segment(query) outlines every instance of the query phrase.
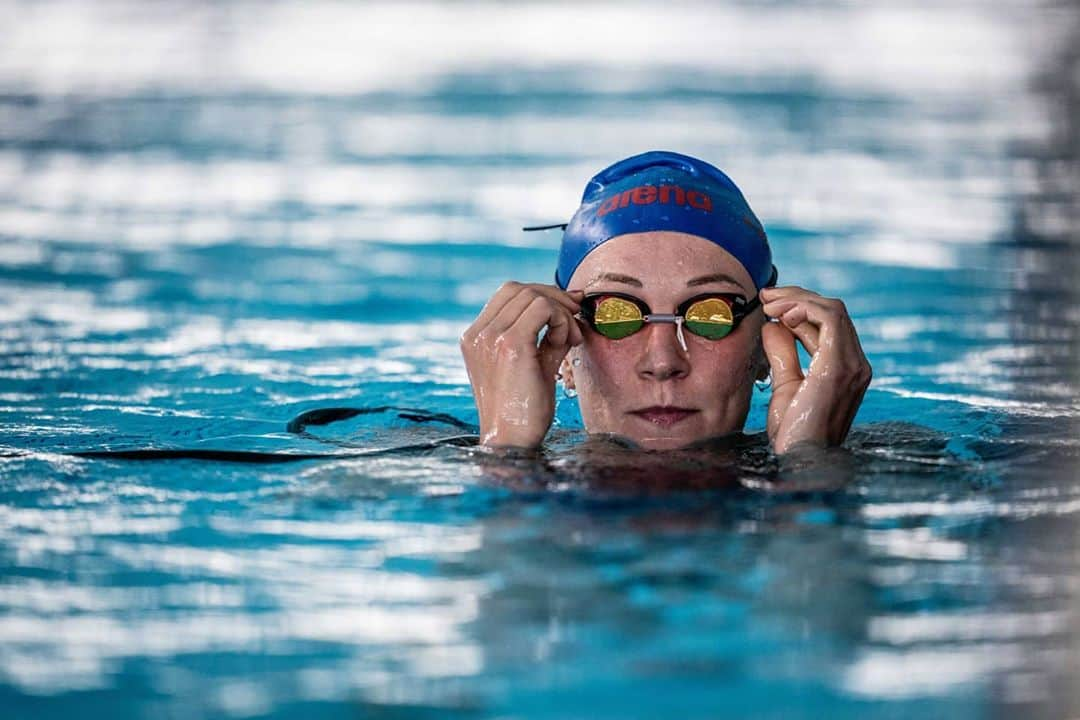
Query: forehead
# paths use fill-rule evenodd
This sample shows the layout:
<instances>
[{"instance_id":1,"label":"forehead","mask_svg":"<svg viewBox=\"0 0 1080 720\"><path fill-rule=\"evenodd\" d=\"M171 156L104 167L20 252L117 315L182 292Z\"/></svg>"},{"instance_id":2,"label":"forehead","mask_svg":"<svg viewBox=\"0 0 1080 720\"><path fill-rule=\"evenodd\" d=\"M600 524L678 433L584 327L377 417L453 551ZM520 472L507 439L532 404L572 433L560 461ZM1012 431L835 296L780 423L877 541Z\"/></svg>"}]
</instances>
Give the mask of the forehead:
<instances>
[{"instance_id":1,"label":"forehead","mask_svg":"<svg viewBox=\"0 0 1080 720\"><path fill-rule=\"evenodd\" d=\"M569 289L584 289L606 272L629 276L640 280L644 288L662 290L670 288L674 291L683 289L689 280L719 272L733 278L747 294L754 294L754 285L747 271L735 257L715 243L695 235L666 231L654 231L622 235L610 239L588 254L575 271L568 285Z\"/></svg>"}]
</instances>

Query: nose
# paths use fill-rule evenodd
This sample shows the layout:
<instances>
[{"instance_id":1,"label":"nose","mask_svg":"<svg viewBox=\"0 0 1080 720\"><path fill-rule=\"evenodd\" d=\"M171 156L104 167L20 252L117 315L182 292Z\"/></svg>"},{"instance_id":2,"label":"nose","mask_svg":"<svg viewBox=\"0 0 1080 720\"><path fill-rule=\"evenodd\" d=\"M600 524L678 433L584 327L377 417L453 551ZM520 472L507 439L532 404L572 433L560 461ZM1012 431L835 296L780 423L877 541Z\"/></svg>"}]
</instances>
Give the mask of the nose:
<instances>
[{"instance_id":1,"label":"nose","mask_svg":"<svg viewBox=\"0 0 1080 720\"><path fill-rule=\"evenodd\" d=\"M639 375L644 378L660 381L685 377L690 371L689 357L680 345L674 324L666 323L651 323L640 332L645 335L645 345L638 360L637 369Z\"/></svg>"}]
</instances>

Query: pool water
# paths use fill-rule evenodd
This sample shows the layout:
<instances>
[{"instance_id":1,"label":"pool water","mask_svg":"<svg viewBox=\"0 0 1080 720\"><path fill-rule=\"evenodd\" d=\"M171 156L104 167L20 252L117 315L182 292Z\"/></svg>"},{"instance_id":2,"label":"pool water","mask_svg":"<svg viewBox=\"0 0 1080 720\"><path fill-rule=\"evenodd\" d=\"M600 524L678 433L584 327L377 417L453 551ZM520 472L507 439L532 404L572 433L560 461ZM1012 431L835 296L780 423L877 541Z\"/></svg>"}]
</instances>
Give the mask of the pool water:
<instances>
[{"instance_id":1,"label":"pool water","mask_svg":"<svg viewBox=\"0 0 1080 720\"><path fill-rule=\"evenodd\" d=\"M4 718L435 717L1057 718L1080 715L1080 487L1080 312L1077 9L1067 3L796 3L710 5L491 3L20 3L0 3L0 704ZM546 456L494 459L453 438L470 434L476 418L457 338L502 280L550 281L558 234L520 232L521 225L566 220L589 175L615 159L653 147L711 159L740 184L768 231L782 280L845 299L876 373L846 448L777 460L760 438L769 394L756 392L745 439L673 455L643 455L583 438L575 400L562 398ZM303 426L289 421L322 408L384 409Z\"/></svg>"}]
</instances>

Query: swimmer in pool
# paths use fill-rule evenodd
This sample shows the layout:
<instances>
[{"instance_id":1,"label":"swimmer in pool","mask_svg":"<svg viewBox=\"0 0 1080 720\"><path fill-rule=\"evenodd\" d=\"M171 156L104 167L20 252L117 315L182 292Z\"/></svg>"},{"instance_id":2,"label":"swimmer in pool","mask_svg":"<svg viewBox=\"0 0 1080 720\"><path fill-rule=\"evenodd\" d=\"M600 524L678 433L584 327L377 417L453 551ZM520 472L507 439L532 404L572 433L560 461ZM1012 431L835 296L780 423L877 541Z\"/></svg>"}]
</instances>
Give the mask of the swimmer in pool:
<instances>
[{"instance_id":1,"label":"swimmer in pool","mask_svg":"<svg viewBox=\"0 0 1080 720\"><path fill-rule=\"evenodd\" d=\"M776 286L777 274L765 232L735 184L722 171L696 158L656 150L620 161L591 178L578 209L564 230L554 285L507 282L499 288L461 338L461 347L479 414L481 444L491 447L538 448L554 420L556 382L578 395L585 428L591 434L618 436L648 451L673 449L743 431L755 382L772 377L767 432L773 451L782 455L798 445L835 446L844 441L871 378L871 369L843 303L797 286ZM796 341L813 357L806 372L800 367Z\"/></svg>"}]
</instances>

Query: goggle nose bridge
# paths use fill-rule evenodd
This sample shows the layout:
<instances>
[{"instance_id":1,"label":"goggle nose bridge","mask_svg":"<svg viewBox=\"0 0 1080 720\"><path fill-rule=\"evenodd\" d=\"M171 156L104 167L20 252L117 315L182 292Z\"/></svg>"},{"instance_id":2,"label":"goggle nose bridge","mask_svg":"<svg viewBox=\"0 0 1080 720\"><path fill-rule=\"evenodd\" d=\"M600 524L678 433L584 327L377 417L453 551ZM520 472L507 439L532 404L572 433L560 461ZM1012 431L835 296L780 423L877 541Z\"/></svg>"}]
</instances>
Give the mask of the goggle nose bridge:
<instances>
[{"instance_id":1,"label":"goggle nose bridge","mask_svg":"<svg viewBox=\"0 0 1080 720\"><path fill-rule=\"evenodd\" d=\"M672 314L649 313L642 316L645 323L672 323L676 325L676 335L683 352L688 352L688 348L683 331L683 326L685 319L684 315Z\"/></svg>"}]
</instances>

